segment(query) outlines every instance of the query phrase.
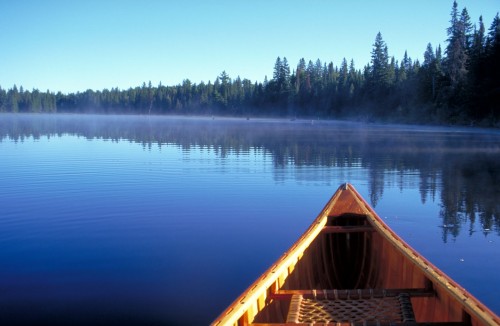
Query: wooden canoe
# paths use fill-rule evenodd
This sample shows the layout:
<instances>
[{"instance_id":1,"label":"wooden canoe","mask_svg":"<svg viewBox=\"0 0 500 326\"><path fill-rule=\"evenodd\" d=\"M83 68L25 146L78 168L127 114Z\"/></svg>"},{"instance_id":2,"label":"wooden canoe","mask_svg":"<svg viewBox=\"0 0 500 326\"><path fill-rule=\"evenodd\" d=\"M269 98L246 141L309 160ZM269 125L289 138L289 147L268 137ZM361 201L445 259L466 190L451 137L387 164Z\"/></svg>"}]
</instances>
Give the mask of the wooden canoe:
<instances>
[{"instance_id":1,"label":"wooden canoe","mask_svg":"<svg viewBox=\"0 0 500 326\"><path fill-rule=\"evenodd\" d=\"M500 325L500 318L455 282L413 249L391 230L351 185L345 184L340 187L304 234L260 277L245 291L214 321L211 325L274 325L278 324L299 325L323 324L340 325Z\"/></svg>"}]
</instances>

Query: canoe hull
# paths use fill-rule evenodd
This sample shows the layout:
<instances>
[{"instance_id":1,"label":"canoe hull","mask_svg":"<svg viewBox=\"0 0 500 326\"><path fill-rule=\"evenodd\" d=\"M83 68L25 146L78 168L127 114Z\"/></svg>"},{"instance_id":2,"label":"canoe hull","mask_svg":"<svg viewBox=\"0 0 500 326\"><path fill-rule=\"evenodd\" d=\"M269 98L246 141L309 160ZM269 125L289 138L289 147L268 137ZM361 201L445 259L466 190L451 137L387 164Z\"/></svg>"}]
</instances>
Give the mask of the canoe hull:
<instances>
[{"instance_id":1,"label":"canoe hull","mask_svg":"<svg viewBox=\"0 0 500 326\"><path fill-rule=\"evenodd\" d=\"M290 249L286 252L227 309L214 321L212 325L283 324L287 322L294 297L311 297L323 292L331 297L340 293L347 293L368 295L372 291L397 291L410 293L413 312L416 322L448 323L453 322L472 325L500 325L500 319L464 289L459 286L397 236L382 220L351 185L346 185L340 187L308 229Z\"/></svg>"}]
</instances>

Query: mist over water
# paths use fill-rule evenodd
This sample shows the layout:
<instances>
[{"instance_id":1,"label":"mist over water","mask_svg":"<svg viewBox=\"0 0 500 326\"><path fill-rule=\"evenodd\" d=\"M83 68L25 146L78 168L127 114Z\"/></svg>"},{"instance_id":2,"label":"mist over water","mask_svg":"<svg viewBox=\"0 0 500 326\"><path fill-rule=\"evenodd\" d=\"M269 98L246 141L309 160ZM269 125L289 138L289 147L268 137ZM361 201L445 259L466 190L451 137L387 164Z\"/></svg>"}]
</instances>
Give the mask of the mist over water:
<instances>
[{"instance_id":1,"label":"mist over water","mask_svg":"<svg viewBox=\"0 0 500 326\"><path fill-rule=\"evenodd\" d=\"M215 317L299 237L341 183L351 182L394 230L431 261L499 314L500 305L491 288L499 288L500 282L496 274L500 266L500 133L496 130L362 124L349 122L225 119L214 117L99 116L85 115L0 115L0 290L0 321L9 324L42 324L50 321L54 324L207 324Z\"/></svg>"}]
</instances>

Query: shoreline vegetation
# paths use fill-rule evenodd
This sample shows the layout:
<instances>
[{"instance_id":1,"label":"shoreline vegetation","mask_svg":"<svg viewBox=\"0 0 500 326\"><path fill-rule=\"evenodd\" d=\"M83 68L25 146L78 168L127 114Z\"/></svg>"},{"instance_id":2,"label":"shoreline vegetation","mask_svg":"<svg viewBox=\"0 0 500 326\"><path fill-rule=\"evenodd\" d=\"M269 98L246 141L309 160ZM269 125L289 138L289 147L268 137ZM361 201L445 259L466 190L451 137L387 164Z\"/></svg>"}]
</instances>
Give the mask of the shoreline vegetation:
<instances>
[{"instance_id":1,"label":"shoreline vegetation","mask_svg":"<svg viewBox=\"0 0 500 326\"><path fill-rule=\"evenodd\" d=\"M343 59L340 66L325 62L300 59L296 67L291 69L286 57L276 59L272 79L265 77L262 83L238 77L233 79L224 71L212 82L196 84L187 79L177 86L152 85L150 81L140 86L123 90L116 88L69 93L33 90L29 91L15 85L9 89L0 88L0 112L23 113L90 113L225 116L327 119L419 124L462 125L500 128L500 20L498 12L487 31L481 16L476 24L472 24L466 7L460 11L456 0L452 7L447 33L448 37L444 49L439 45L435 48L429 43L425 49L423 62L412 60L406 52L400 62L391 56L380 32L376 36L372 50L370 63L359 69L352 60Z\"/></svg>"}]
</instances>

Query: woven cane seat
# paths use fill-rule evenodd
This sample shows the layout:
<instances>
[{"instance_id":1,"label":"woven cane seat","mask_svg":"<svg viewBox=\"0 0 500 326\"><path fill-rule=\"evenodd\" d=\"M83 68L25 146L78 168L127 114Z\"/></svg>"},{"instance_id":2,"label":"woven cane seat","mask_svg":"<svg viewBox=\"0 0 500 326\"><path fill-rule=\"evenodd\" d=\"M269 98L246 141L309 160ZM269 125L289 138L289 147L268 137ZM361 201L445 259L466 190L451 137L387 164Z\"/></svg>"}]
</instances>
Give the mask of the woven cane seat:
<instances>
[{"instance_id":1,"label":"woven cane seat","mask_svg":"<svg viewBox=\"0 0 500 326\"><path fill-rule=\"evenodd\" d=\"M391 323L414 322L415 320L409 295L404 293L385 295L373 295L361 295L340 295L328 296L325 290L320 296L315 293L311 296L297 294L292 296L289 312L287 318L288 323L361 323L365 322L374 323Z\"/></svg>"}]
</instances>

